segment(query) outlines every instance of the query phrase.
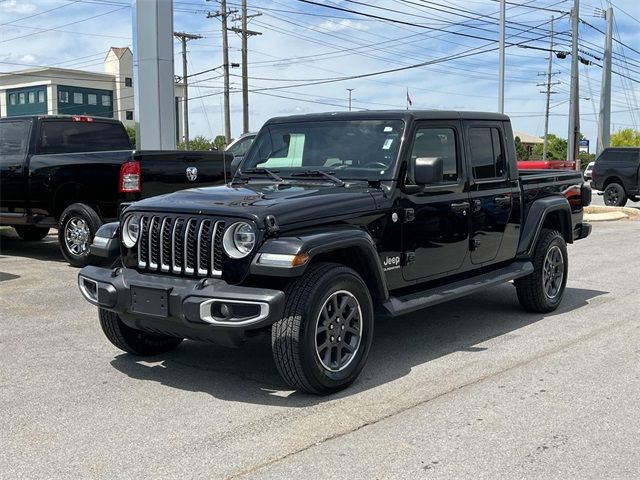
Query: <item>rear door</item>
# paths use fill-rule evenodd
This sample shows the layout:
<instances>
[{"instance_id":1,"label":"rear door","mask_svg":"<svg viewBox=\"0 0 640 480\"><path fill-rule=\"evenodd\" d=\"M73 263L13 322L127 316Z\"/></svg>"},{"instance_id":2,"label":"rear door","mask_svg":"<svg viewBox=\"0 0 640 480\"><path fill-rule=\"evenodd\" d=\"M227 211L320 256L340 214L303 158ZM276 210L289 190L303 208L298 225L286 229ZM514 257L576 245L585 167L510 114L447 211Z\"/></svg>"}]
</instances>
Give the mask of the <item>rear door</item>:
<instances>
[{"instance_id":1,"label":"rear door","mask_svg":"<svg viewBox=\"0 0 640 480\"><path fill-rule=\"evenodd\" d=\"M401 202L403 209L403 276L406 281L433 278L459 269L463 264L469 250L470 207L469 196L465 188L466 175L463 158L462 136L459 121L439 123L430 122L418 123L412 135L412 144L405 185L413 184L413 172L416 158L431 157L441 157L443 161L443 177L441 182L423 186L417 193L404 193Z\"/></svg>"},{"instance_id":2,"label":"rear door","mask_svg":"<svg viewBox=\"0 0 640 480\"><path fill-rule=\"evenodd\" d=\"M28 120L8 120L0 122L0 211L4 214L26 215L27 211L28 198L27 191L27 179L25 166L31 135L31 128L32 122Z\"/></svg>"},{"instance_id":3,"label":"rear door","mask_svg":"<svg viewBox=\"0 0 640 480\"><path fill-rule=\"evenodd\" d=\"M137 151L134 155L134 160L139 161L142 169L142 194L144 198L190 188L225 184L225 174L229 180L229 170L233 155L217 151Z\"/></svg>"},{"instance_id":4,"label":"rear door","mask_svg":"<svg viewBox=\"0 0 640 480\"><path fill-rule=\"evenodd\" d=\"M506 151L505 137L501 122L481 121L471 121L465 123L471 184L470 189L470 198L472 206L471 223L471 260L473 264L478 265L494 261L498 255L513 208L513 188L510 182Z\"/></svg>"}]
</instances>

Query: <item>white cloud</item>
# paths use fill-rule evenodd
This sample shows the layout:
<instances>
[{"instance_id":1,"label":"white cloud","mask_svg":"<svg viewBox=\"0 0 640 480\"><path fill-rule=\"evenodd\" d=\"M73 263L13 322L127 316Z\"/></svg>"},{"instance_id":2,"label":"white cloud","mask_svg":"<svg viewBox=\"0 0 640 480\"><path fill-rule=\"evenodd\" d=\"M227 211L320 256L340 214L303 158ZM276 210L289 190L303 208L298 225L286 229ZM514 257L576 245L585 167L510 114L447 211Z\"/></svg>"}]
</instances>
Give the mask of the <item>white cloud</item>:
<instances>
[{"instance_id":1,"label":"white cloud","mask_svg":"<svg viewBox=\"0 0 640 480\"><path fill-rule=\"evenodd\" d=\"M20 57L19 60L22 63L36 63L36 58L35 56L30 54L27 54Z\"/></svg>"},{"instance_id":2,"label":"white cloud","mask_svg":"<svg viewBox=\"0 0 640 480\"><path fill-rule=\"evenodd\" d=\"M362 22L354 21L350 19L342 19L338 21L330 20L323 21L323 22L317 26L322 30L335 32L340 31L353 29L358 30L367 30L369 29L368 25L367 25Z\"/></svg>"},{"instance_id":3,"label":"white cloud","mask_svg":"<svg viewBox=\"0 0 640 480\"><path fill-rule=\"evenodd\" d=\"M28 2L22 1L13 0L10 0L0 3L0 9L6 12L13 13L26 14L35 12L37 9L36 5Z\"/></svg>"}]
</instances>

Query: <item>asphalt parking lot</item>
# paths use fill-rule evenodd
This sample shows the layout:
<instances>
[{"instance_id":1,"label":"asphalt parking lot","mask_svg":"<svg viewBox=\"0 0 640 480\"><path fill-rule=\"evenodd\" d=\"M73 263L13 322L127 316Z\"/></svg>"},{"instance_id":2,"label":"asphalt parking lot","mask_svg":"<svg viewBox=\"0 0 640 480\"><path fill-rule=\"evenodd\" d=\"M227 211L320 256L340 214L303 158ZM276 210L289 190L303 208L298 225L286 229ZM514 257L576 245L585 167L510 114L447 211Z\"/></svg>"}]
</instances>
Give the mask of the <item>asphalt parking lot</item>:
<instances>
[{"instance_id":1,"label":"asphalt parking lot","mask_svg":"<svg viewBox=\"0 0 640 480\"><path fill-rule=\"evenodd\" d=\"M569 247L570 277L562 308L550 315L529 314L520 309L513 286L505 285L397 320L378 320L370 359L357 384L333 397L315 397L285 390L273 363L267 338L257 338L238 350L185 341L174 353L142 360L121 353L104 338L98 325L96 309L82 299L76 287L77 270L63 262L53 236L39 243L25 244L3 229L0 250L0 421L0 477L5 478L360 478L364 479L431 478L637 478L640 464L640 221L622 221L595 224L592 236Z\"/></svg>"}]
</instances>

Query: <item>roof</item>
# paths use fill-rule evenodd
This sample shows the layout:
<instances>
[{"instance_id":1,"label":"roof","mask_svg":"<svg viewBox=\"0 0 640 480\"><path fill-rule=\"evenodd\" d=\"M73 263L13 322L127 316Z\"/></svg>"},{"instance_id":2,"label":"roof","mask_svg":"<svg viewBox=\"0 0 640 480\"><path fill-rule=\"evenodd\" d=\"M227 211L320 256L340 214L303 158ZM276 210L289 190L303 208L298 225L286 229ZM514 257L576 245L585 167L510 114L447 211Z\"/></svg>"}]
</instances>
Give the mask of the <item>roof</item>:
<instances>
[{"instance_id":1,"label":"roof","mask_svg":"<svg viewBox=\"0 0 640 480\"><path fill-rule=\"evenodd\" d=\"M5 78L22 76L46 79L50 77L53 78L64 78L55 75L66 74L70 74L75 76L80 75L99 77L103 78L106 81L113 80L114 75L104 73L69 69L54 67L41 67L35 68L21 70L0 74L0 78Z\"/></svg>"},{"instance_id":2,"label":"roof","mask_svg":"<svg viewBox=\"0 0 640 480\"><path fill-rule=\"evenodd\" d=\"M313 113L301 115L296 115L281 117L276 117L269 120L268 123L303 122L310 121L345 120L399 119L397 120L458 120L462 119L469 120L486 120L509 121L509 117L502 114L490 112L464 111L430 110L366 110L368 111L348 112L343 111L337 112Z\"/></svg>"},{"instance_id":3,"label":"roof","mask_svg":"<svg viewBox=\"0 0 640 480\"><path fill-rule=\"evenodd\" d=\"M540 137L535 136L528 134L524 132L517 131L513 131L513 135L515 140L515 137L519 137L522 143L531 144L543 144L544 140Z\"/></svg>"},{"instance_id":4,"label":"roof","mask_svg":"<svg viewBox=\"0 0 640 480\"><path fill-rule=\"evenodd\" d=\"M127 52L132 53L129 47L110 47L110 51L106 54L108 55L112 50L118 59L119 59Z\"/></svg>"}]
</instances>

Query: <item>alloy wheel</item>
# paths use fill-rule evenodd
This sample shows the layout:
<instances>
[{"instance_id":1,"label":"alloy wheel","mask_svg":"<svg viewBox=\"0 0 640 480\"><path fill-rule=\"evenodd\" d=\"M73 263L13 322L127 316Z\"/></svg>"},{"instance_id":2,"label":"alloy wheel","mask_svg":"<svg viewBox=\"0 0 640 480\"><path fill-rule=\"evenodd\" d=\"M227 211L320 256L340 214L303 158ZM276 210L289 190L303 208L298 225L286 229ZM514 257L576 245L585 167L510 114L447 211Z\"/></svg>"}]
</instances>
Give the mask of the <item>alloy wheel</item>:
<instances>
[{"instance_id":1,"label":"alloy wheel","mask_svg":"<svg viewBox=\"0 0 640 480\"><path fill-rule=\"evenodd\" d=\"M562 252L558 246L554 245L548 250L544 260L542 277L543 281L543 286L545 294L549 299L555 299L559 294L561 290L564 277L564 260Z\"/></svg>"}]
</instances>

